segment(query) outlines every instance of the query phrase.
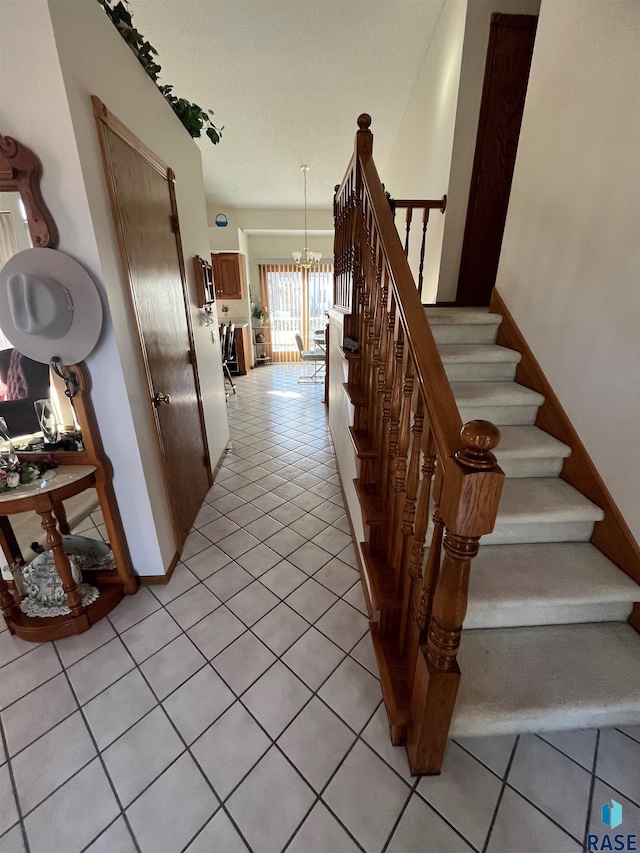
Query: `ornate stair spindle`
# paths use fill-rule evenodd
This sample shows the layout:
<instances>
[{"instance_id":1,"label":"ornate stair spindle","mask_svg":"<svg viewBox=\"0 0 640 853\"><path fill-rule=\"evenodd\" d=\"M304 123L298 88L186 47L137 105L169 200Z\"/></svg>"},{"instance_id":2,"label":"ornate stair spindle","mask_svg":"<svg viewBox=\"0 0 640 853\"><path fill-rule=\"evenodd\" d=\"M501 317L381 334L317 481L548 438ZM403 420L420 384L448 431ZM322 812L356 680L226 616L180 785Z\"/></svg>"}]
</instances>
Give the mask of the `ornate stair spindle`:
<instances>
[{"instance_id":1,"label":"ornate stair spindle","mask_svg":"<svg viewBox=\"0 0 640 853\"><path fill-rule=\"evenodd\" d=\"M394 569L396 578L396 589L400 590L401 580L403 543L403 511L405 506L406 498L407 461L411 434L412 401L414 392L414 371L410 351L406 359L407 363L404 375L398 442L398 449L392 486L391 509L388 539L388 564Z\"/></svg>"}]
</instances>

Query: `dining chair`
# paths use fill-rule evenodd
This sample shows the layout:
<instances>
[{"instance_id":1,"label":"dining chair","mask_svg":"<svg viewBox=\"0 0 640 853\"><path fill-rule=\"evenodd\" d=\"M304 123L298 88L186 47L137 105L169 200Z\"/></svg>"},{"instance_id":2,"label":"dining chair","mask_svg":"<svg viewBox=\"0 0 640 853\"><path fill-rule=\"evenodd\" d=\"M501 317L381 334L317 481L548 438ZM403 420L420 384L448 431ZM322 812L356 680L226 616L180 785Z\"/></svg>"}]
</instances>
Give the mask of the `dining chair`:
<instances>
[{"instance_id":1,"label":"dining chair","mask_svg":"<svg viewBox=\"0 0 640 853\"><path fill-rule=\"evenodd\" d=\"M234 324L230 321L228 325L220 324L219 328L219 332L223 370L223 375L225 382L225 395L228 400L229 392L226 386L227 380L233 393L236 394L236 387L232 379L229 367L228 362L233 361L234 331Z\"/></svg>"},{"instance_id":2,"label":"dining chair","mask_svg":"<svg viewBox=\"0 0 640 853\"><path fill-rule=\"evenodd\" d=\"M298 379L298 384L319 384L324 382L323 371L326 365L326 354L322 349L306 350L305 351L301 335L298 331L295 335L296 342L302 361L314 364L314 372L311 374L301 374Z\"/></svg>"}]
</instances>

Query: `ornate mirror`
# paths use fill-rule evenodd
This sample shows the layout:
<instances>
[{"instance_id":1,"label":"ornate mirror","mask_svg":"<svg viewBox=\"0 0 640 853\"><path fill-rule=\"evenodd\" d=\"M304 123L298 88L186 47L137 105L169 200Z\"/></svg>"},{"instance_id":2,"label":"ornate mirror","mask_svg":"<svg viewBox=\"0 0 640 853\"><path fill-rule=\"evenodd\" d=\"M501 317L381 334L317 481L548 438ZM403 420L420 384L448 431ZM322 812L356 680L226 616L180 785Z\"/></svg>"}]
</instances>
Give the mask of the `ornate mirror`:
<instances>
[{"instance_id":1,"label":"ornate mirror","mask_svg":"<svg viewBox=\"0 0 640 853\"><path fill-rule=\"evenodd\" d=\"M0 453L15 450L20 465L40 466L42 483L0 490L0 546L8 564L20 565L32 558L31 543L36 551L47 546L55 558L55 568L67 591L68 615L47 617L27 616L20 588L11 593L0 575L0 604L10 630L23 638L41 641L82 632L112 609L125 593L131 594L137 587L111 482L111 469L103 451L90 396L90 377L84 364L66 365L52 361L51 367L24 356L0 333ZM17 254L26 249L57 249L59 232L40 192L41 163L34 153L15 139L0 135L0 270ZM113 563L102 562L88 579L86 570L81 573L84 586L89 582L100 593L93 602L81 598L83 583L72 581L60 534L67 535L82 520L82 536L107 541L113 553ZM45 461L51 472L60 467L60 477L47 481L44 473ZM51 482L57 499L49 500L49 514L43 512ZM85 488L62 485L81 481ZM27 502L35 511L22 511Z\"/></svg>"}]
</instances>

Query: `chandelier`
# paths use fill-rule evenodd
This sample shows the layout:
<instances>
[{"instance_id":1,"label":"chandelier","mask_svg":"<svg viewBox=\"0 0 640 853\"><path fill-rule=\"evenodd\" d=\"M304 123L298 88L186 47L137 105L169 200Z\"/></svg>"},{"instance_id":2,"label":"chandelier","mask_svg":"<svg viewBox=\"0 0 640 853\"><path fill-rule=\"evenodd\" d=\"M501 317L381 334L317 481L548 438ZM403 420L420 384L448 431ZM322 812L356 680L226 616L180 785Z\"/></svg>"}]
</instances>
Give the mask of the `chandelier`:
<instances>
[{"instance_id":1,"label":"chandelier","mask_svg":"<svg viewBox=\"0 0 640 853\"><path fill-rule=\"evenodd\" d=\"M318 268L322 254L308 250L307 223L307 173L309 170L309 165L302 165L299 169L303 172L304 180L304 252L293 252L292 255L297 266L307 270L311 269L315 270Z\"/></svg>"}]
</instances>

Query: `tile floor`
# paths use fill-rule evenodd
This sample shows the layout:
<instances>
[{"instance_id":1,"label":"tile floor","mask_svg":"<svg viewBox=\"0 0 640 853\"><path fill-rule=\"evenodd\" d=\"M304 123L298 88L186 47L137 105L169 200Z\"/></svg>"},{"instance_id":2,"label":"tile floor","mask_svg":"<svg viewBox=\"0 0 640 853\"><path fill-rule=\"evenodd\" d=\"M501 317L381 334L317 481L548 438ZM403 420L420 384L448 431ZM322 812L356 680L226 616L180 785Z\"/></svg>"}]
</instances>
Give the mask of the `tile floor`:
<instances>
[{"instance_id":1,"label":"tile floor","mask_svg":"<svg viewBox=\"0 0 640 853\"><path fill-rule=\"evenodd\" d=\"M441 777L410 778L403 749L390 746L360 588L319 387L297 385L298 367L265 367L237 380L238 394L228 401L233 444L186 543L183 559L168 586L144 587L85 635L37 647L0 633L0 853L180 853L277 853L350 853L357 850L394 853L517 853L581 851L587 828L600 833L600 805L613 797L624 805L624 831L640 832L640 728L466 740L450 744Z\"/></svg>"}]
</instances>

